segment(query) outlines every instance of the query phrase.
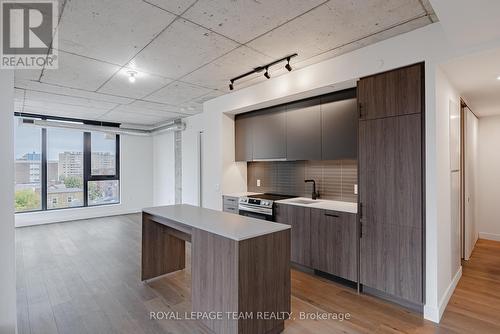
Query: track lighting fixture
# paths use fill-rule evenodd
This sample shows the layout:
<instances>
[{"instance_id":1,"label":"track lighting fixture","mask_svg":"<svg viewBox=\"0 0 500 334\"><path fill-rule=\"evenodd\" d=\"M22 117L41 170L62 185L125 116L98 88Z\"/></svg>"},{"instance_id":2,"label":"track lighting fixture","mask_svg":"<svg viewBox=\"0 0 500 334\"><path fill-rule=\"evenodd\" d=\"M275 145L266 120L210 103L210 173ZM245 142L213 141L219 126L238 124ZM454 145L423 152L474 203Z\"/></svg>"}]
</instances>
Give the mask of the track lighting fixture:
<instances>
[{"instance_id":1,"label":"track lighting fixture","mask_svg":"<svg viewBox=\"0 0 500 334\"><path fill-rule=\"evenodd\" d=\"M229 88L231 91L234 90L234 82L243 78L251 75L256 73L260 73L265 70L264 76L268 79L270 79L271 75L269 71L269 68L281 62L287 61L287 63L285 67L289 72L293 69L291 65L290 64L290 60L299 55L296 53L293 54L288 56L277 60L265 65L257 67L252 70L248 72L231 79L230 81Z\"/></svg>"},{"instance_id":2,"label":"track lighting fixture","mask_svg":"<svg viewBox=\"0 0 500 334\"><path fill-rule=\"evenodd\" d=\"M285 65L285 67L289 72L292 71L292 68L290 64L290 57L288 57L287 60L287 65Z\"/></svg>"},{"instance_id":3,"label":"track lighting fixture","mask_svg":"<svg viewBox=\"0 0 500 334\"><path fill-rule=\"evenodd\" d=\"M264 76L268 79L272 78L271 77L271 75L270 75L268 67L266 67L266 73L265 71Z\"/></svg>"}]
</instances>

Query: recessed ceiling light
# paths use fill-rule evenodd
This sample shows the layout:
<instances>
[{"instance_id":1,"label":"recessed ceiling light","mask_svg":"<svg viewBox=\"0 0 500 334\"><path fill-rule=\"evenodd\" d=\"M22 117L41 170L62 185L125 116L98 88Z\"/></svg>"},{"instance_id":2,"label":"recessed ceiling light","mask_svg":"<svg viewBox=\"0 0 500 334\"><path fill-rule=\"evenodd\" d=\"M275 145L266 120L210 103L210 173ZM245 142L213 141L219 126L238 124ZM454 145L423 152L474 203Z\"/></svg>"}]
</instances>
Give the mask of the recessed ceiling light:
<instances>
[{"instance_id":1,"label":"recessed ceiling light","mask_svg":"<svg viewBox=\"0 0 500 334\"><path fill-rule=\"evenodd\" d=\"M130 83L134 83L136 80L136 78L137 72L133 71L130 71L128 72L129 78L128 78Z\"/></svg>"},{"instance_id":2,"label":"recessed ceiling light","mask_svg":"<svg viewBox=\"0 0 500 334\"><path fill-rule=\"evenodd\" d=\"M498 80L500 81L500 76L498 76L497 79Z\"/></svg>"}]
</instances>

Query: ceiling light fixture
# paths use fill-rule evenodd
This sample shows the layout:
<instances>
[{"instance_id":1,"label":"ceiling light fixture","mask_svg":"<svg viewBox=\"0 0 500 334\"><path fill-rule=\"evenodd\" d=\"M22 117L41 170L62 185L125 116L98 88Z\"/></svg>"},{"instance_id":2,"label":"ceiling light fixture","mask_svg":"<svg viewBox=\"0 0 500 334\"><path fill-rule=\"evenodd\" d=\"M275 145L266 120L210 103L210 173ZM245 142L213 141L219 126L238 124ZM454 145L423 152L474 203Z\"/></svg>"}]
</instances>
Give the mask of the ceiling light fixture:
<instances>
[{"instance_id":1,"label":"ceiling light fixture","mask_svg":"<svg viewBox=\"0 0 500 334\"><path fill-rule=\"evenodd\" d=\"M289 72L293 69L290 64L290 60L299 55L296 53L277 60L265 65L257 67L250 71L238 76L231 79L230 81L229 88L231 91L234 90L234 85L235 81L239 80L246 77L256 73L259 73L265 70L264 76L268 79L272 78L271 77L269 70L269 68L281 62L287 61L287 65L285 65L285 67Z\"/></svg>"},{"instance_id":2,"label":"ceiling light fixture","mask_svg":"<svg viewBox=\"0 0 500 334\"><path fill-rule=\"evenodd\" d=\"M129 71L127 72L129 76L129 78L128 79L130 83L134 83L136 80L136 78L137 72L133 71Z\"/></svg>"},{"instance_id":3,"label":"ceiling light fixture","mask_svg":"<svg viewBox=\"0 0 500 334\"><path fill-rule=\"evenodd\" d=\"M497 79L498 80L500 81L500 76L498 76Z\"/></svg>"},{"instance_id":4,"label":"ceiling light fixture","mask_svg":"<svg viewBox=\"0 0 500 334\"><path fill-rule=\"evenodd\" d=\"M265 71L264 76L268 79L272 78L271 77L271 75L270 75L268 67L266 67L266 73Z\"/></svg>"},{"instance_id":5,"label":"ceiling light fixture","mask_svg":"<svg viewBox=\"0 0 500 334\"><path fill-rule=\"evenodd\" d=\"M287 65L285 65L285 70L286 68L289 72L292 71L292 68L290 64L290 57L288 57L287 60Z\"/></svg>"}]
</instances>

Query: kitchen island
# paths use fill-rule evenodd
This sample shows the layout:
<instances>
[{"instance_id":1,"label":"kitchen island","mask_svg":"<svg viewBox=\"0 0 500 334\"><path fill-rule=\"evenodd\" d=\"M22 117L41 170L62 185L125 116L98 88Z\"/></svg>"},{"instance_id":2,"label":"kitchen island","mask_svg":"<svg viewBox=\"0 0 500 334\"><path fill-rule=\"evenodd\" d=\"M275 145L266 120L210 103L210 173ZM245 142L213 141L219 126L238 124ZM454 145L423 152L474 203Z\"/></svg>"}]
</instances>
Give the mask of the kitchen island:
<instances>
[{"instance_id":1,"label":"kitchen island","mask_svg":"<svg viewBox=\"0 0 500 334\"><path fill-rule=\"evenodd\" d=\"M285 315L290 312L291 289L290 280L290 226L184 204L178 205L155 207L143 209L142 238L142 281L147 280L185 268L185 242L191 242L192 308L193 312L200 312L200 321L214 333L238 333L267 334L280 333L284 328Z\"/></svg>"}]
</instances>

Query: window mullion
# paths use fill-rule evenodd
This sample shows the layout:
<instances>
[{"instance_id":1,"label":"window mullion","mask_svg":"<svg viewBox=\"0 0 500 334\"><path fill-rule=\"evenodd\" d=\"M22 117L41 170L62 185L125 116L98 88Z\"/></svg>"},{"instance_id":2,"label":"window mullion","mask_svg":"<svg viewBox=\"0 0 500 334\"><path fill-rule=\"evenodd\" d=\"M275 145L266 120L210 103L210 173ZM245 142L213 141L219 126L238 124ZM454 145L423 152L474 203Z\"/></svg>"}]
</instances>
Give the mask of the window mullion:
<instances>
[{"instance_id":1,"label":"window mullion","mask_svg":"<svg viewBox=\"0 0 500 334\"><path fill-rule=\"evenodd\" d=\"M42 152L41 157L41 175L40 179L41 183L41 207L42 211L47 210L47 199L48 197L47 192L48 192L47 179L47 129L42 127L41 134L42 138L41 143Z\"/></svg>"},{"instance_id":2,"label":"window mullion","mask_svg":"<svg viewBox=\"0 0 500 334\"><path fill-rule=\"evenodd\" d=\"M91 179L91 133L89 132L84 132L84 180L83 184L84 192L84 207L88 207L88 183Z\"/></svg>"}]
</instances>

